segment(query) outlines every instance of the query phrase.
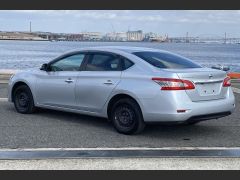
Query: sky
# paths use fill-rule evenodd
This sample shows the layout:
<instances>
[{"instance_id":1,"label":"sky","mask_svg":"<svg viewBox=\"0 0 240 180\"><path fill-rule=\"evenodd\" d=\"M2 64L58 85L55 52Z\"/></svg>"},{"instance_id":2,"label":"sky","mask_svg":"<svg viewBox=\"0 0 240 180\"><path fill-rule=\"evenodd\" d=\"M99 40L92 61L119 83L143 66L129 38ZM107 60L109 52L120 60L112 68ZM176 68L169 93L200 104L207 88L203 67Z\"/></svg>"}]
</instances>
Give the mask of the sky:
<instances>
[{"instance_id":1,"label":"sky","mask_svg":"<svg viewBox=\"0 0 240 180\"><path fill-rule=\"evenodd\" d=\"M32 31L39 31L61 33L75 33L87 31L92 32L100 32L104 33L109 32L125 32L129 30L143 30L143 32L154 32L163 35L168 34L169 37L185 36L188 31L189 36L207 36L223 37L226 31L228 37L240 37L240 10L171 10L0 10L0 31L29 31L29 23L32 22Z\"/></svg>"}]
</instances>

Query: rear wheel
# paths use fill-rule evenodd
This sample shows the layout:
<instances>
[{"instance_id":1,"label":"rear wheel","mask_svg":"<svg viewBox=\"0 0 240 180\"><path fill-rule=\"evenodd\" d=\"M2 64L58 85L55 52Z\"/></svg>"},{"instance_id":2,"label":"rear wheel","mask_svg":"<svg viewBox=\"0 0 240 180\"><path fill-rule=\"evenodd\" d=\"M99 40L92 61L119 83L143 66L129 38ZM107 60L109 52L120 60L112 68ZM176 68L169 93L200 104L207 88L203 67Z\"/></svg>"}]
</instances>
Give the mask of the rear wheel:
<instances>
[{"instance_id":1,"label":"rear wheel","mask_svg":"<svg viewBox=\"0 0 240 180\"><path fill-rule=\"evenodd\" d=\"M36 109L35 105L34 107L34 102L33 97L31 91L29 87L25 85L22 85L18 87L14 90L13 96L13 100L15 107L17 111L18 112L24 114L29 114L33 113Z\"/></svg>"},{"instance_id":2,"label":"rear wheel","mask_svg":"<svg viewBox=\"0 0 240 180\"><path fill-rule=\"evenodd\" d=\"M123 98L125 99L121 99L114 103L114 104L110 113L110 119L112 122L115 128L119 133L126 134L135 134L139 133L144 129L145 125L140 107L139 106L133 99L127 98Z\"/></svg>"}]
</instances>

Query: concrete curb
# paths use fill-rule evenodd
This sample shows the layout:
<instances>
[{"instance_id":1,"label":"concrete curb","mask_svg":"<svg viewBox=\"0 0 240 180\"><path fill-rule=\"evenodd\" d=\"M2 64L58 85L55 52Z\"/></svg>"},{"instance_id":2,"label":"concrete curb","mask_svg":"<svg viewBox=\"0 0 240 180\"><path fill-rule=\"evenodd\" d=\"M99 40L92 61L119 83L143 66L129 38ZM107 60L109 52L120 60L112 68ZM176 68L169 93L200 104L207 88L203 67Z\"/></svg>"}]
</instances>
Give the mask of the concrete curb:
<instances>
[{"instance_id":1,"label":"concrete curb","mask_svg":"<svg viewBox=\"0 0 240 180\"><path fill-rule=\"evenodd\" d=\"M4 70L0 70L0 83L8 83L9 78L14 74L20 71L18 70L5 69L7 70L2 69Z\"/></svg>"},{"instance_id":2,"label":"concrete curb","mask_svg":"<svg viewBox=\"0 0 240 180\"><path fill-rule=\"evenodd\" d=\"M171 147L169 148L64 148L60 149L58 148L34 149L30 150L26 149L6 149L0 150L0 160L25 160L48 159L69 159L88 158L92 159L93 158L103 158L107 159L112 158L180 158L240 158L240 148L235 147L233 148L221 148L217 147L207 148L200 147L190 148L191 147L185 148L177 148Z\"/></svg>"},{"instance_id":3,"label":"concrete curb","mask_svg":"<svg viewBox=\"0 0 240 180\"><path fill-rule=\"evenodd\" d=\"M0 170L240 170L240 158L120 158L122 159L114 158L106 159L102 158L98 159L57 159L35 160L0 160Z\"/></svg>"},{"instance_id":4,"label":"concrete curb","mask_svg":"<svg viewBox=\"0 0 240 180\"><path fill-rule=\"evenodd\" d=\"M8 84L8 80L0 80L0 84Z\"/></svg>"}]
</instances>

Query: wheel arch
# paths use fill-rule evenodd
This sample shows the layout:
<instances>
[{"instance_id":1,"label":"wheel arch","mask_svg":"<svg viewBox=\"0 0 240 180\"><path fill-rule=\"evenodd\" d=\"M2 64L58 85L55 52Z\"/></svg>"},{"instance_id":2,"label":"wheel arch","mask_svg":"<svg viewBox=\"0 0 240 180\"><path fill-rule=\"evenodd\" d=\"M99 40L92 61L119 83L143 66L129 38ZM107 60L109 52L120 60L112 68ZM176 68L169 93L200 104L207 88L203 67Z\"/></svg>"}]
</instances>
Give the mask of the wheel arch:
<instances>
[{"instance_id":1,"label":"wheel arch","mask_svg":"<svg viewBox=\"0 0 240 180\"><path fill-rule=\"evenodd\" d=\"M12 87L11 94L11 100L13 103L14 92L16 88L22 85L24 85L28 87L31 91L32 93L32 89L31 88L26 82L22 81L18 81L17 83L16 81Z\"/></svg>"},{"instance_id":2,"label":"wheel arch","mask_svg":"<svg viewBox=\"0 0 240 180\"><path fill-rule=\"evenodd\" d=\"M107 115L109 118L111 110L111 109L114 103L119 100L125 98L129 98L135 101L139 107L141 111L141 113L143 113L142 111L142 107L139 101L135 98L132 96L128 94L122 93L118 94L116 94L112 97L111 98L108 102L107 109Z\"/></svg>"}]
</instances>

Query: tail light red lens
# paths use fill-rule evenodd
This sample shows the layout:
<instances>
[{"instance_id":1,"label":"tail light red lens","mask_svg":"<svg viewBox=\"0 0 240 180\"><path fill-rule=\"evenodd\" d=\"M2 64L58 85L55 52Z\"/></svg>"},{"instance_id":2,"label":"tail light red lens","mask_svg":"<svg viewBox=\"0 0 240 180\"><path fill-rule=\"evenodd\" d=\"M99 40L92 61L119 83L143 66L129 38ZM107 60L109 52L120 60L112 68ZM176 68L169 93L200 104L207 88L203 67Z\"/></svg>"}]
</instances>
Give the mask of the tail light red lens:
<instances>
[{"instance_id":1,"label":"tail light red lens","mask_svg":"<svg viewBox=\"0 0 240 180\"><path fill-rule=\"evenodd\" d=\"M223 82L223 87L227 87L231 86L231 78L230 77L226 77Z\"/></svg>"},{"instance_id":2,"label":"tail light red lens","mask_svg":"<svg viewBox=\"0 0 240 180\"><path fill-rule=\"evenodd\" d=\"M193 83L191 81L187 80L178 79L168 78L152 78L153 82L154 81L161 86L161 90L186 90L195 89L195 87Z\"/></svg>"}]
</instances>

